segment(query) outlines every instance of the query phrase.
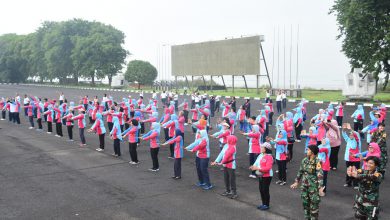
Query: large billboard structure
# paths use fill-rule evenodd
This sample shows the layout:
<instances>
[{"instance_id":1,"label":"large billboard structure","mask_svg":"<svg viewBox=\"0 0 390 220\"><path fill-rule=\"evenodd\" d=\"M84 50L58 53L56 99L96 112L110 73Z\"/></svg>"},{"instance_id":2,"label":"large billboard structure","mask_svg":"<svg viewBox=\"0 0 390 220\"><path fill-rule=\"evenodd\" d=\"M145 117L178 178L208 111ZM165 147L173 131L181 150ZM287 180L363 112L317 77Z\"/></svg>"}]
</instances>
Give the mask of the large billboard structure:
<instances>
[{"instance_id":1,"label":"large billboard structure","mask_svg":"<svg viewBox=\"0 0 390 220\"><path fill-rule=\"evenodd\" d=\"M171 47L171 56L172 74L177 81L177 77L185 77L188 83L187 76L201 76L204 80L204 76L215 76L222 77L223 83L224 81L223 76L229 75L232 76L233 88L234 90L234 76L243 76L246 85L245 75L257 75L257 88L260 75L261 76L267 76L271 88L271 83L269 79L267 67L265 62L264 55L261 44L263 40L263 36L251 36L238 38L187 44L181 45L175 45ZM263 75L260 74L260 64L262 60L264 62L267 74Z\"/></svg>"}]
</instances>

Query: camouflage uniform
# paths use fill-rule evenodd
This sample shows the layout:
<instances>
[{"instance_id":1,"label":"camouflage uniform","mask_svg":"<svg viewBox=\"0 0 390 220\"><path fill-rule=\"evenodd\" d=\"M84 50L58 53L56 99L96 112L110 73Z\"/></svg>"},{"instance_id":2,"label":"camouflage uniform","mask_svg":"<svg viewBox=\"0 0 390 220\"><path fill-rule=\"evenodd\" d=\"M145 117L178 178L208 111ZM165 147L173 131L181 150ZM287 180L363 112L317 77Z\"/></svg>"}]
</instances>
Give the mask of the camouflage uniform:
<instances>
[{"instance_id":1,"label":"camouflage uniform","mask_svg":"<svg viewBox=\"0 0 390 220\"><path fill-rule=\"evenodd\" d=\"M378 219L379 209L378 205L379 191L379 186L382 179L382 175L378 172L370 174L367 170L363 171L359 170L357 178L356 178L359 182L359 188L358 193L355 198L355 202L354 207L355 211L355 218L360 219L364 219L371 220Z\"/></svg>"},{"instance_id":2,"label":"camouflage uniform","mask_svg":"<svg viewBox=\"0 0 390 220\"><path fill-rule=\"evenodd\" d=\"M301 196L303 203L305 218L311 220L318 219L319 213L319 205L320 201L319 190L323 185L323 172L320 161L316 158L311 160L306 156L302 161L296 179L297 182L301 181Z\"/></svg>"},{"instance_id":3,"label":"camouflage uniform","mask_svg":"<svg viewBox=\"0 0 390 220\"><path fill-rule=\"evenodd\" d=\"M378 168L378 171L382 173L383 176L386 170L387 159L387 155L386 136L386 132L384 131L381 132L377 131L373 133L372 137L372 141L377 143L379 145L381 152L380 164Z\"/></svg>"}]
</instances>

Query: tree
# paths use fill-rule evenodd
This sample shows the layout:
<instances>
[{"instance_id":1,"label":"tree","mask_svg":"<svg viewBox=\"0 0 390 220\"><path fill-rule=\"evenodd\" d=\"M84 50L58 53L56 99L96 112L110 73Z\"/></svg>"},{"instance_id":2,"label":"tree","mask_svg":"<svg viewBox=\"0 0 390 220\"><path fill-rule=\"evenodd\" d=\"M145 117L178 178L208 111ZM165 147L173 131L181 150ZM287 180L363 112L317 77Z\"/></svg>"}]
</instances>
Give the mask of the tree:
<instances>
[{"instance_id":1,"label":"tree","mask_svg":"<svg viewBox=\"0 0 390 220\"><path fill-rule=\"evenodd\" d=\"M342 50L349 59L352 68L362 68L366 72L373 73L378 84L379 74L385 74L385 81L383 85L383 90L385 89L388 83L390 71L390 19L390 1L386 0L336 0L334 5L329 12L337 15L336 16L340 33L337 37L337 39L342 39Z\"/></svg>"},{"instance_id":2,"label":"tree","mask_svg":"<svg viewBox=\"0 0 390 220\"><path fill-rule=\"evenodd\" d=\"M140 85L152 85L157 76L157 70L153 65L146 61L136 60L134 60L130 62L129 61L125 75L125 79L130 82L138 82L138 89L140 89Z\"/></svg>"}]
</instances>

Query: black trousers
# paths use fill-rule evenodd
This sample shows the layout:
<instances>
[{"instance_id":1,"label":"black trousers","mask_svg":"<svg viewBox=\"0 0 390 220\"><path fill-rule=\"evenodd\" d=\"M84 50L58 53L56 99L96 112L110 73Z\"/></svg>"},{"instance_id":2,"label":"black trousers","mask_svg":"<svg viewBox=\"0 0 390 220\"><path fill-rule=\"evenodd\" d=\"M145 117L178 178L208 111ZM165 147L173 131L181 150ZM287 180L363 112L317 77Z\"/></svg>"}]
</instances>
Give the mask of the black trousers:
<instances>
[{"instance_id":1,"label":"black trousers","mask_svg":"<svg viewBox=\"0 0 390 220\"><path fill-rule=\"evenodd\" d=\"M358 122L354 122L354 131L358 132L359 131L363 130L363 120L361 119L359 120L356 121ZM364 139L364 133L360 133L361 140L362 139Z\"/></svg>"},{"instance_id":2,"label":"black trousers","mask_svg":"<svg viewBox=\"0 0 390 220\"><path fill-rule=\"evenodd\" d=\"M277 161L278 169L279 180L286 182L286 160L275 160Z\"/></svg>"},{"instance_id":3,"label":"black trousers","mask_svg":"<svg viewBox=\"0 0 390 220\"><path fill-rule=\"evenodd\" d=\"M336 120L338 124L338 126L342 126L343 120L343 116L336 116Z\"/></svg>"},{"instance_id":4,"label":"black trousers","mask_svg":"<svg viewBox=\"0 0 390 220\"><path fill-rule=\"evenodd\" d=\"M28 108L24 108L24 112L25 116L28 116ZM24 104L24 107L28 106L30 104Z\"/></svg>"},{"instance_id":5,"label":"black trousers","mask_svg":"<svg viewBox=\"0 0 390 220\"><path fill-rule=\"evenodd\" d=\"M127 130L130 126L128 123L125 123L125 130Z\"/></svg>"},{"instance_id":6,"label":"black trousers","mask_svg":"<svg viewBox=\"0 0 390 220\"><path fill-rule=\"evenodd\" d=\"M262 201L262 204L265 205L269 206L270 202L270 195L269 190L270 184L272 180L272 176L268 177L263 177L259 178L259 189Z\"/></svg>"},{"instance_id":7,"label":"black trousers","mask_svg":"<svg viewBox=\"0 0 390 220\"><path fill-rule=\"evenodd\" d=\"M2 119L5 119L6 117L6 111L4 110L2 110Z\"/></svg>"},{"instance_id":8,"label":"black trousers","mask_svg":"<svg viewBox=\"0 0 390 220\"><path fill-rule=\"evenodd\" d=\"M146 133L145 132L145 126L143 122L141 122L140 125L141 125L140 132L142 134Z\"/></svg>"},{"instance_id":9,"label":"black trousers","mask_svg":"<svg viewBox=\"0 0 390 220\"><path fill-rule=\"evenodd\" d=\"M236 193L236 182L235 169L231 169L231 168L224 167L224 180L226 191Z\"/></svg>"},{"instance_id":10,"label":"black trousers","mask_svg":"<svg viewBox=\"0 0 390 220\"><path fill-rule=\"evenodd\" d=\"M150 152L153 164L152 170L153 169L159 169L158 154L159 150L158 146L157 148L150 148Z\"/></svg>"},{"instance_id":11,"label":"black trousers","mask_svg":"<svg viewBox=\"0 0 390 220\"><path fill-rule=\"evenodd\" d=\"M300 135L302 130L302 126L301 122L297 128L297 123L299 122L297 122L294 124L295 132L297 140L301 140L301 136Z\"/></svg>"},{"instance_id":12,"label":"black trousers","mask_svg":"<svg viewBox=\"0 0 390 220\"><path fill-rule=\"evenodd\" d=\"M28 116L29 118L30 126L33 127L34 127L34 121L33 116Z\"/></svg>"},{"instance_id":13,"label":"black trousers","mask_svg":"<svg viewBox=\"0 0 390 220\"><path fill-rule=\"evenodd\" d=\"M287 100L288 99L282 99L282 103L284 110L286 108Z\"/></svg>"},{"instance_id":14,"label":"black trousers","mask_svg":"<svg viewBox=\"0 0 390 220\"><path fill-rule=\"evenodd\" d=\"M346 175L346 184L348 184L350 186L358 186L358 182L354 177ZM355 169L359 169L360 165L360 162L354 162L346 161L346 167L353 166L357 168Z\"/></svg>"},{"instance_id":15,"label":"black trousers","mask_svg":"<svg viewBox=\"0 0 390 220\"><path fill-rule=\"evenodd\" d=\"M338 162L338 155L340 148L340 146L335 146L337 147L332 147L331 150L330 159L329 157L330 161L330 167L333 168L337 168Z\"/></svg>"},{"instance_id":16,"label":"black trousers","mask_svg":"<svg viewBox=\"0 0 390 220\"><path fill-rule=\"evenodd\" d=\"M19 124L20 124L20 121L19 112L15 112L11 114L13 114L13 118L12 116L13 119L13 122Z\"/></svg>"},{"instance_id":17,"label":"black trousers","mask_svg":"<svg viewBox=\"0 0 390 220\"><path fill-rule=\"evenodd\" d=\"M277 107L277 112L280 113L282 112L282 102L280 101L276 101Z\"/></svg>"},{"instance_id":18,"label":"black trousers","mask_svg":"<svg viewBox=\"0 0 390 220\"><path fill-rule=\"evenodd\" d=\"M220 101L217 101L215 105L215 112L219 112L220 110Z\"/></svg>"},{"instance_id":19,"label":"black trousers","mask_svg":"<svg viewBox=\"0 0 390 220\"><path fill-rule=\"evenodd\" d=\"M177 177L181 177L181 158L175 158L174 165L174 176Z\"/></svg>"},{"instance_id":20,"label":"black trousers","mask_svg":"<svg viewBox=\"0 0 390 220\"><path fill-rule=\"evenodd\" d=\"M256 160L259 155L260 154L253 153L249 153L249 166L252 166ZM256 171L251 171L251 173L252 175L256 175Z\"/></svg>"},{"instance_id":21,"label":"black trousers","mask_svg":"<svg viewBox=\"0 0 390 220\"><path fill-rule=\"evenodd\" d=\"M188 114L189 114L188 110L183 110L185 121L185 123L188 123Z\"/></svg>"},{"instance_id":22,"label":"black trousers","mask_svg":"<svg viewBox=\"0 0 390 220\"><path fill-rule=\"evenodd\" d=\"M135 143L130 143L129 141L129 152L131 161L136 162L140 162L138 161L137 152L137 145L136 141Z\"/></svg>"},{"instance_id":23,"label":"black trousers","mask_svg":"<svg viewBox=\"0 0 390 220\"><path fill-rule=\"evenodd\" d=\"M37 119L38 129L43 129L42 124L42 118L39 118Z\"/></svg>"},{"instance_id":24,"label":"black trousers","mask_svg":"<svg viewBox=\"0 0 390 220\"><path fill-rule=\"evenodd\" d=\"M175 144L170 144L170 157L174 157L174 150Z\"/></svg>"},{"instance_id":25,"label":"black trousers","mask_svg":"<svg viewBox=\"0 0 390 220\"><path fill-rule=\"evenodd\" d=\"M105 147L105 134L99 134L99 137L100 149L104 149Z\"/></svg>"},{"instance_id":26,"label":"black trousers","mask_svg":"<svg viewBox=\"0 0 390 220\"><path fill-rule=\"evenodd\" d=\"M79 133L81 141L82 144L86 144L86 142L84 134L84 128L79 128Z\"/></svg>"},{"instance_id":27,"label":"black trousers","mask_svg":"<svg viewBox=\"0 0 390 220\"><path fill-rule=\"evenodd\" d=\"M114 148L114 152L116 155L121 156L120 145L120 141L117 137L117 139L114 139L113 144Z\"/></svg>"},{"instance_id":28,"label":"black trousers","mask_svg":"<svg viewBox=\"0 0 390 220\"><path fill-rule=\"evenodd\" d=\"M111 122L107 122L108 128L110 133L110 131L111 131L113 127L113 123Z\"/></svg>"},{"instance_id":29,"label":"black trousers","mask_svg":"<svg viewBox=\"0 0 390 220\"><path fill-rule=\"evenodd\" d=\"M270 112L269 115L269 123L268 121L269 125L271 125L273 124L273 118L274 112Z\"/></svg>"},{"instance_id":30,"label":"black trousers","mask_svg":"<svg viewBox=\"0 0 390 220\"><path fill-rule=\"evenodd\" d=\"M47 121L49 122L47 122L48 132L52 132L52 122Z\"/></svg>"},{"instance_id":31,"label":"black trousers","mask_svg":"<svg viewBox=\"0 0 390 220\"><path fill-rule=\"evenodd\" d=\"M58 123L57 121L56 126L56 131L57 135L58 135L62 137L63 136L62 129L62 123L60 122Z\"/></svg>"},{"instance_id":32,"label":"black trousers","mask_svg":"<svg viewBox=\"0 0 390 220\"><path fill-rule=\"evenodd\" d=\"M47 115L44 115L44 121L47 122ZM49 108L44 108L44 112L46 112L48 109Z\"/></svg>"},{"instance_id":33,"label":"black trousers","mask_svg":"<svg viewBox=\"0 0 390 220\"><path fill-rule=\"evenodd\" d=\"M8 114L9 120L10 122L13 121L13 113L9 111Z\"/></svg>"},{"instance_id":34,"label":"black trousers","mask_svg":"<svg viewBox=\"0 0 390 220\"><path fill-rule=\"evenodd\" d=\"M73 125L69 126L67 126L67 130L68 134L70 140L73 140Z\"/></svg>"},{"instance_id":35,"label":"black trousers","mask_svg":"<svg viewBox=\"0 0 390 220\"><path fill-rule=\"evenodd\" d=\"M291 161L293 157L293 147L294 143L290 143L292 142L288 143L287 149L288 149L289 160Z\"/></svg>"},{"instance_id":36,"label":"black trousers","mask_svg":"<svg viewBox=\"0 0 390 220\"><path fill-rule=\"evenodd\" d=\"M164 128L164 135L165 141L169 140L169 129L168 128Z\"/></svg>"}]
</instances>

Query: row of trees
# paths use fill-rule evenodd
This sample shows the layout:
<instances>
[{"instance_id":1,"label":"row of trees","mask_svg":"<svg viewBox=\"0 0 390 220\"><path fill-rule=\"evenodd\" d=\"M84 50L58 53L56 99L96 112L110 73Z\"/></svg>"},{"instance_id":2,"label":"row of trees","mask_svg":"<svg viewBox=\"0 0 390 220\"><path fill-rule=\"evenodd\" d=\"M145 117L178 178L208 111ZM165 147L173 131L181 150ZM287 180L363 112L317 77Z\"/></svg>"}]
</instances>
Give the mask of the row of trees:
<instances>
[{"instance_id":1,"label":"row of trees","mask_svg":"<svg viewBox=\"0 0 390 220\"><path fill-rule=\"evenodd\" d=\"M390 0L336 0L334 5L329 12L336 15L340 33L337 38L342 40L342 50L349 59L352 68L363 68L365 72L373 73L378 83L379 74L384 73L384 79L383 90L385 90L389 80L390 68Z\"/></svg>"},{"instance_id":2,"label":"row of trees","mask_svg":"<svg viewBox=\"0 0 390 220\"><path fill-rule=\"evenodd\" d=\"M77 83L79 77L83 77L92 79L92 85L98 79L108 77L110 85L114 75L122 70L128 52L123 47L125 37L124 33L110 25L78 19L61 22L45 22L33 33L26 35L7 34L0 36L0 80L6 82L23 82L29 77L39 77L40 81L47 80L59 79L61 84L69 82Z\"/></svg>"}]
</instances>

